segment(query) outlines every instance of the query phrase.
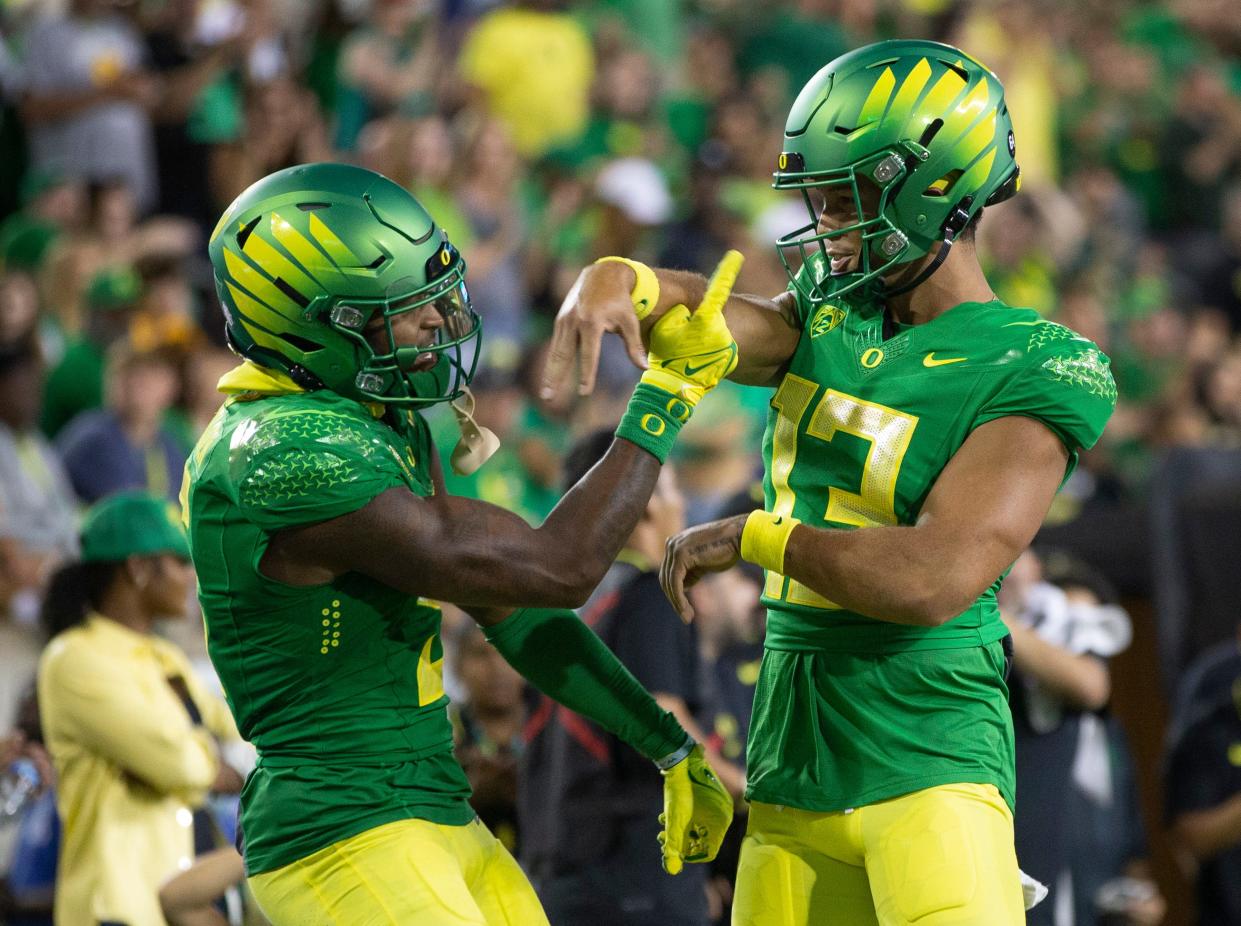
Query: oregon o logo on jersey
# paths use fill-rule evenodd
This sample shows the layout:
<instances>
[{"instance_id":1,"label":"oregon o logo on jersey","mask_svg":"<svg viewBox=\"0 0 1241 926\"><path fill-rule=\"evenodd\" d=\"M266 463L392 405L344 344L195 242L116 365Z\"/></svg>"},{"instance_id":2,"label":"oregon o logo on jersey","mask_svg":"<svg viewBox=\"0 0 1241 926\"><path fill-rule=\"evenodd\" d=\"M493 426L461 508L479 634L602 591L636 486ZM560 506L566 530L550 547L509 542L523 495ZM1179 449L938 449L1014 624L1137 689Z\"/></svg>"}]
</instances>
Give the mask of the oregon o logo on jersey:
<instances>
[{"instance_id":1,"label":"oregon o logo on jersey","mask_svg":"<svg viewBox=\"0 0 1241 926\"><path fill-rule=\"evenodd\" d=\"M818 308L810 323L810 335L812 339L831 331L843 321L847 314L847 310L833 305L823 305Z\"/></svg>"},{"instance_id":2,"label":"oregon o logo on jersey","mask_svg":"<svg viewBox=\"0 0 1241 926\"><path fill-rule=\"evenodd\" d=\"M873 347L868 349L861 355L860 362L863 367L867 369L872 369L877 366L884 358L884 351L878 348Z\"/></svg>"}]
</instances>

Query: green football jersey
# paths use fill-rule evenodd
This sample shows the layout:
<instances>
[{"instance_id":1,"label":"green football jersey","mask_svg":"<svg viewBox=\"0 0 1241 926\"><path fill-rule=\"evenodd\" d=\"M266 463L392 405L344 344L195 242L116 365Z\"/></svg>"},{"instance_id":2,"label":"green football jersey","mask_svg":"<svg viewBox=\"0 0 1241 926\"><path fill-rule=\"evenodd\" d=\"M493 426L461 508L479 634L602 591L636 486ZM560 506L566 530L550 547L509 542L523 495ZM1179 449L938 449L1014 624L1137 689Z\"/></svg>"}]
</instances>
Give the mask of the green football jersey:
<instances>
[{"instance_id":1,"label":"green football jersey","mask_svg":"<svg viewBox=\"0 0 1241 926\"><path fill-rule=\"evenodd\" d=\"M1044 321L1034 310L1012 308L1001 302L959 304L925 324L902 327L885 340L882 311L876 303L847 297L829 305L798 305L804 330L787 372L773 396L764 442L766 510L796 517L809 526L846 529L914 524L939 474L976 427L1003 416L1022 416L1040 420L1061 438L1070 452L1070 472L1080 450L1096 443L1115 403L1116 393L1107 358L1095 345L1064 326ZM764 601L770 612L766 645L774 648L874 652L980 645L1005 635L994 599L998 581L959 616L938 628L920 628L879 621L845 610L797 582L771 572L765 582Z\"/></svg>"},{"instance_id":2,"label":"green football jersey","mask_svg":"<svg viewBox=\"0 0 1241 926\"><path fill-rule=\"evenodd\" d=\"M352 572L324 585L297 588L265 577L258 568L273 532L331 519L359 509L385 490L398 486L425 497L433 492L429 466L434 449L425 423L415 413L403 413L393 425L372 417L365 406L324 390L227 402L208 427L187 465L185 507L210 655L242 735L258 748L258 764L242 792L241 825L248 871L256 873L274 869L371 827L410 817L461 825L472 819L467 778L452 757L451 734L441 676L440 612L437 607Z\"/></svg>"},{"instance_id":3,"label":"green football jersey","mask_svg":"<svg viewBox=\"0 0 1241 926\"><path fill-rule=\"evenodd\" d=\"M899 327L885 339L882 308L869 296L851 294L827 304L798 304L803 333L790 364L773 397L764 442L766 508L816 527L847 529L913 524L941 472L975 427L1004 416L1024 416L1040 420L1059 436L1070 452L1070 472L1080 450L1095 444L1117 398L1107 359L1094 344L1065 327L999 301L959 304L923 325ZM769 572L763 598L768 614L764 656L747 750L750 799L826 812L855 807L937 785L962 782L993 783L1012 806L1015 800L1013 741L1000 640L1007 634L994 599L999 580L961 614L939 627L916 627L881 621L837 606L797 581Z\"/></svg>"}]
</instances>

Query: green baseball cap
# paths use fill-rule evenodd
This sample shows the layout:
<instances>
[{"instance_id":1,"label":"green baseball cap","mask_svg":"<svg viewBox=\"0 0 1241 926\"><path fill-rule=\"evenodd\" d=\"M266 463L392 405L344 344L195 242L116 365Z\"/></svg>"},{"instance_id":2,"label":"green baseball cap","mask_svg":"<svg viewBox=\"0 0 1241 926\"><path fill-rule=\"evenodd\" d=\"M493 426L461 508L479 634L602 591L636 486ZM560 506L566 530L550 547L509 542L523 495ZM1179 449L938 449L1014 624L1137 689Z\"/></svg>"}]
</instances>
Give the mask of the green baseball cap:
<instances>
[{"instance_id":1,"label":"green baseball cap","mask_svg":"<svg viewBox=\"0 0 1241 926\"><path fill-rule=\"evenodd\" d=\"M139 276L132 269L125 267L103 269L91 279L86 290L85 299L88 308L93 311L109 312L129 308L142 296L142 285Z\"/></svg>"},{"instance_id":2,"label":"green baseball cap","mask_svg":"<svg viewBox=\"0 0 1241 926\"><path fill-rule=\"evenodd\" d=\"M190 560L188 543L175 505L162 498L140 490L114 494L95 504L87 513L81 529L81 561L85 563L96 562L120 562L131 556L144 556L168 553L185 560Z\"/></svg>"}]
</instances>

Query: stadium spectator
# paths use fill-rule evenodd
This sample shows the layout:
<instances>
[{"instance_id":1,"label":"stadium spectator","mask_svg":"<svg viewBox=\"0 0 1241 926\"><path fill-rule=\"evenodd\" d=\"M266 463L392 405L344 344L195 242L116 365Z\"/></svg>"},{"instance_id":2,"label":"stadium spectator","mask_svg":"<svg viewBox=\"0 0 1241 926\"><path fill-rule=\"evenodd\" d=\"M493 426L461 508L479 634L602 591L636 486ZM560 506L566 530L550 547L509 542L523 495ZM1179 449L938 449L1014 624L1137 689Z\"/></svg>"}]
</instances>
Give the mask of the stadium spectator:
<instances>
[{"instance_id":1,"label":"stadium spectator","mask_svg":"<svg viewBox=\"0 0 1241 926\"><path fill-rule=\"evenodd\" d=\"M130 325L130 340L137 350L145 352L166 347L183 356L205 340L203 331L195 316L195 299L186 270L184 260L176 254L149 254L136 262L134 268L141 281L142 293Z\"/></svg>"},{"instance_id":2,"label":"stadium spectator","mask_svg":"<svg viewBox=\"0 0 1241 926\"><path fill-rule=\"evenodd\" d=\"M247 95L241 135L234 141L220 143L213 155L210 182L217 204L227 204L250 185L273 171L296 164L334 160L327 122L313 94L290 76L282 74L251 86Z\"/></svg>"},{"instance_id":3,"label":"stadium spectator","mask_svg":"<svg viewBox=\"0 0 1241 926\"><path fill-rule=\"evenodd\" d=\"M23 341L33 339L40 321L40 308L38 291L34 279L26 272L12 268L7 272L0 273L0 348L10 347Z\"/></svg>"},{"instance_id":4,"label":"stadium spectator","mask_svg":"<svg viewBox=\"0 0 1241 926\"><path fill-rule=\"evenodd\" d=\"M1145 838L1133 789L1126 743L1102 712L1110 696L1111 679L1106 660L1127 648L1133 634L1127 614L1113 604L1115 595L1097 572L1058 553L1044 561L1031 551L1019 558L1000 593L1013 644L1012 696L1019 787L1026 812L1016 815L1017 852L1024 870L1051 886L1050 899L1027 914L1029 924L1094 924L1103 912L1095 906L1100 891L1115 893L1119 879L1130 877L1125 909L1108 911L1127 915L1126 923L1157 924L1162 920L1165 902L1146 876L1138 863L1146 856ZM1107 835L1096 845L1099 829Z\"/></svg>"},{"instance_id":5,"label":"stadium spectator","mask_svg":"<svg viewBox=\"0 0 1241 926\"><path fill-rule=\"evenodd\" d=\"M21 207L0 221L0 261L8 270L21 269L34 273L38 271L55 243L66 233L76 231L85 214L85 185L53 169L35 170L31 169L22 178L19 191Z\"/></svg>"},{"instance_id":6,"label":"stadium spectator","mask_svg":"<svg viewBox=\"0 0 1241 926\"><path fill-rule=\"evenodd\" d=\"M204 236L213 226L219 211L203 178L209 176L214 141L235 138L240 124L240 103L237 98L236 73L257 40L260 3L248 3L246 10L229 3L205 3L198 0L171 0L152 10L145 34L145 50L153 72L165 83L155 120L154 130L160 211L191 220Z\"/></svg>"},{"instance_id":7,"label":"stadium spectator","mask_svg":"<svg viewBox=\"0 0 1241 926\"><path fill-rule=\"evenodd\" d=\"M127 338L132 318L141 297L141 283L138 275L128 268L115 268L100 272L91 281L85 293L86 317L82 332L67 339L58 362L52 369L45 384L40 425L46 436L55 437L67 423L81 412L102 406L105 356L111 346Z\"/></svg>"},{"instance_id":8,"label":"stadium spectator","mask_svg":"<svg viewBox=\"0 0 1241 926\"><path fill-rule=\"evenodd\" d=\"M9 769L9 760L19 757L33 762L38 781L35 791L21 810L19 818L3 821L9 825L0 826L0 863L5 865L0 878L0 921L12 926L53 926L53 904L60 839L60 826L56 808L53 767L43 741L32 671L19 704L8 749L0 744L0 770ZM11 750L13 746L19 747L15 757Z\"/></svg>"},{"instance_id":9,"label":"stadium spectator","mask_svg":"<svg viewBox=\"0 0 1241 926\"><path fill-rule=\"evenodd\" d=\"M179 384L176 369L168 355L160 351L139 352L121 343L109 353L106 377L106 403L103 409L84 412L71 421L57 438L57 446L77 496L88 504L123 489L145 489L174 501L178 498L186 454L164 420L177 395Z\"/></svg>"},{"instance_id":10,"label":"stadium spectator","mask_svg":"<svg viewBox=\"0 0 1241 926\"><path fill-rule=\"evenodd\" d=\"M463 174L458 182L456 202L469 225L471 296L488 307L488 363L503 369L514 370L520 359L530 308L525 282L523 257L526 229L519 198L523 164L516 151L509 128L497 118L478 121L464 146Z\"/></svg>"},{"instance_id":11,"label":"stadium spectator","mask_svg":"<svg viewBox=\"0 0 1241 926\"><path fill-rule=\"evenodd\" d=\"M109 0L71 0L66 14L39 19L25 37L23 118L30 131L31 158L35 168L56 168L92 181L125 177L142 211L157 205L157 184L150 114L158 105L162 88L158 79L148 71L141 33Z\"/></svg>"},{"instance_id":12,"label":"stadium spectator","mask_svg":"<svg viewBox=\"0 0 1241 926\"><path fill-rule=\"evenodd\" d=\"M472 620L466 619L455 623L453 638L445 643L453 665L453 673L464 691L464 700L450 708L454 732L455 753L471 784L471 804L481 819L503 844L516 856L520 846L517 812L517 782L518 762L524 747L523 727L527 716L523 678L506 663Z\"/></svg>"},{"instance_id":13,"label":"stadium spectator","mask_svg":"<svg viewBox=\"0 0 1241 926\"><path fill-rule=\"evenodd\" d=\"M185 536L167 501L144 493L121 493L91 509L82 527L82 559L61 569L54 577L44 609L44 623L53 638L40 662L38 687L42 726L58 777L58 803L65 826L56 895L57 923L71 926L115 922L133 926L165 926L157 894L165 878L193 863L192 807L201 804L208 791L238 792L240 775L219 760L217 741L236 739L237 733L224 701L209 694L198 682L184 653L152 632L157 619L184 617L193 579Z\"/></svg>"},{"instance_id":14,"label":"stadium spectator","mask_svg":"<svg viewBox=\"0 0 1241 926\"><path fill-rule=\"evenodd\" d=\"M1187 668L1178 699L1179 710L1169 747L1165 787L1167 813L1187 871L1196 876L1199 925L1241 922L1241 745L1241 656L1235 640L1205 652Z\"/></svg>"},{"instance_id":15,"label":"stadium spectator","mask_svg":"<svg viewBox=\"0 0 1241 926\"><path fill-rule=\"evenodd\" d=\"M0 349L0 611L12 619L29 623L37 613L39 599L49 574L67 557L76 552L73 494L61 461L37 429L42 391L43 367L36 344L30 339ZM32 645L28 643L12 653L15 660ZM21 670L15 665L12 670L15 675Z\"/></svg>"},{"instance_id":16,"label":"stadium spectator","mask_svg":"<svg viewBox=\"0 0 1241 926\"><path fill-rule=\"evenodd\" d=\"M335 145L340 151L352 151L364 126L373 119L396 111L407 117L425 116L434 110L434 87L442 77L445 63L440 46L440 32L431 3L426 0L378 0L372 6L367 20L346 38L340 53L336 98L337 118Z\"/></svg>"},{"instance_id":17,"label":"stadium spectator","mask_svg":"<svg viewBox=\"0 0 1241 926\"><path fill-rule=\"evenodd\" d=\"M483 15L467 35L457 64L462 78L481 92L488 111L505 124L519 153L533 159L555 146L576 140L586 128L590 107L589 97L595 71L595 61L590 39L583 28L566 10L564 0L519 0Z\"/></svg>"},{"instance_id":18,"label":"stadium spectator","mask_svg":"<svg viewBox=\"0 0 1241 926\"><path fill-rule=\"evenodd\" d=\"M183 452L188 455L224 401L225 396L217 390L217 385L222 376L236 365L236 356L223 348L201 347L186 356L182 371L182 387L181 402L165 417L165 423L176 438Z\"/></svg>"},{"instance_id":19,"label":"stadium spectator","mask_svg":"<svg viewBox=\"0 0 1241 926\"><path fill-rule=\"evenodd\" d=\"M686 867L674 881L661 870L654 847L658 828L653 814L661 805L661 782L636 753L580 716L544 699L530 718L527 748L522 758L518 809L522 835L522 861L552 922L561 926L650 923L653 919L690 926L707 923L706 870ZM683 503L670 468L664 469L643 517L619 558L579 613L664 708L672 712L699 742L707 742L692 717L701 705L702 673L694 628L683 623L660 592L656 569L666 540L683 525ZM602 458L613 439L610 430L594 432L578 442L565 459L564 485L572 486ZM723 768L716 752L710 762L725 783L737 770Z\"/></svg>"},{"instance_id":20,"label":"stadium spectator","mask_svg":"<svg viewBox=\"0 0 1241 926\"><path fill-rule=\"evenodd\" d=\"M1029 551L1018 560L1002 585L1000 605L1011 635L1013 672L1010 682L1018 776L1024 807L1038 807L1038 813L1018 813L1014 822L1018 855L1022 869L1052 888L1050 901L1028 912L1028 922L1058 926L1058 910L1071 911L1074 905L1072 875L1069 869L1070 849L1068 809L1075 760L1083 739L1083 719L1087 713L1103 709L1110 695L1110 676L1104 659L1127 647L1132 632L1124 612L1103 614L1074 607L1062 591L1043 580L1041 562Z\"/></svg>"}]
</instances>

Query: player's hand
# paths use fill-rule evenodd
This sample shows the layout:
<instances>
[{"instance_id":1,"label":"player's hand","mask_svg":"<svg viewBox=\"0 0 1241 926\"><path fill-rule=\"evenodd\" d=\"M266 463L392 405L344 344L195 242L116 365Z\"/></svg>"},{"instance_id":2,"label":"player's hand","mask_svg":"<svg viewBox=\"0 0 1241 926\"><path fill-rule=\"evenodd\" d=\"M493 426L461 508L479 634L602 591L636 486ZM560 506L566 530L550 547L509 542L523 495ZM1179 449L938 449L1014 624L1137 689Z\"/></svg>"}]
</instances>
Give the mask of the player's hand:
<instances>
[{"instance_id":1,"label":"player's hand","mask_svg":"<svg viewBox=\"0 0 1241 926\"><path fill-rule=\"evenodd\" d=\"M687 757L669 769L661 771L664 781L664 811L658 819L665 827L657 838L661 847L663 868L671 875L679 874L684 863L708 862L715 858L733 817L733 799L707 763L702 745L696 745Z\"/></svg>"},{"instance_id":2,"label":"player's hand","mask_svg":"<svg viewBox=\"0 0 1241 926\"><path fill-rule=\"evenodd\" d=\"M647 366L646 349L643 345L639 323L631 299L631 291L634 284L634 271L622 263L608 262L588 266L582 270L563 302L556 319L543 374L542 396L546 399L554 396L570 377L576 360L579 371L578 394L589 395L594 388L602 338L609 331L619 334L635 366L645 370Z\"/></svg>"},{"instance_id":3,"label":"player's hand","mask_svg":"<svg viewBox=\"0 0 1241 926\"><path fill-rule=\"evenodd\" d=\"M674 306L657 321L650 333L649 369L642 375L641 381L665 389L692 407L736 367L738 360L736 342L723 316L723 308L729 297L744 259L738 250L729 250L719 264L709 282L702 301L692 314L684 305Z\"/></svg>"},{"instance_id":4,"label":"player's hand","mask_svg":"<svg viewBox=\"0 0 1241 926\"><path fill-rule=\"evenodd\" d=\"M740 515L686 529L667 540L664 560L660 572L660 582L666 596L685 622L693 620L694 612L685 590L694 584L706 573L726 571L740 560L741 537L748 515Z\"/></svg>"}]
</instances>

